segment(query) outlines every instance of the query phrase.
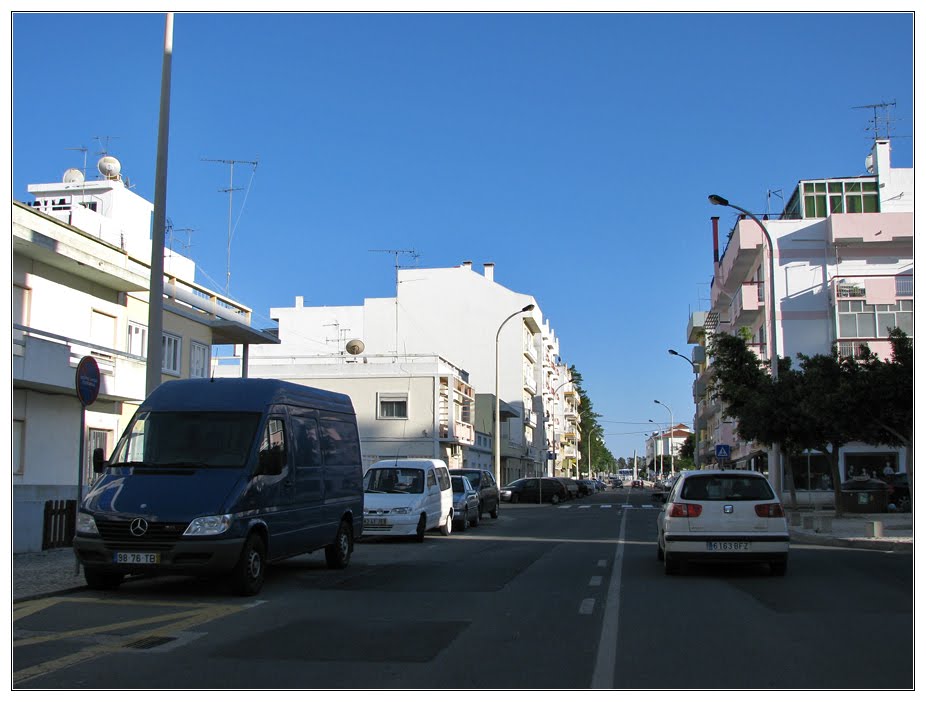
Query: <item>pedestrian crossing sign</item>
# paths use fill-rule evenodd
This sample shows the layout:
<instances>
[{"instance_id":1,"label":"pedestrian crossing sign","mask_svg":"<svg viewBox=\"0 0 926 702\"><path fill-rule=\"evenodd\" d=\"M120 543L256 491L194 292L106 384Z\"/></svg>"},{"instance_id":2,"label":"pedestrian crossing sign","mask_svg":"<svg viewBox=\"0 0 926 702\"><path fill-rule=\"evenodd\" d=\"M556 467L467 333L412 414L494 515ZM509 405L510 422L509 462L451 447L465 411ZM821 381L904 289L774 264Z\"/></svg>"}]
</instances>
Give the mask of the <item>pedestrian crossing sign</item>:
<instances>
[{"instance_id":1,"label":"pedestrian crossing sign","mask_svg":"<svg viewBox=\"0 0 926 702\"><path fill-rule=\"evenodd\" d=\"M715 445L715 452L716 458L723 460L728 460L730 457L730 445Z\"/></svg>"}]
</instances>

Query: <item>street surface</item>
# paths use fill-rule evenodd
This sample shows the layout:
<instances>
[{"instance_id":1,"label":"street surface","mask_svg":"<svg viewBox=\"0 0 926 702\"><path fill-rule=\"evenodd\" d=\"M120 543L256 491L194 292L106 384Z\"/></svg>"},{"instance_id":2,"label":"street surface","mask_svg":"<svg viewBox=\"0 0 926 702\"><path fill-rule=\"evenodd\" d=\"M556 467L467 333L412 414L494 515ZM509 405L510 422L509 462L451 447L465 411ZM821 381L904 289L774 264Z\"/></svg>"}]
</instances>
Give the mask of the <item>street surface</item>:
<instances>
[{"instance_id":1,"label":"street surface","mask_svg":"<svg viewBox=\"0 0 926 702\"><path fill-rule=\"evenodd\" d=\"M234 597L221 582L176 577L132 580L113 593L83 592L21 603L14 607L13 687L17 689L305 688L318 689L664 689L913 688L913 555L793 544L788 576L771 578L765 566L692 567L682 576L666 577L655 554L656 504L649 490L623 488L556 505L503 505L498 521L485 517L479 527L445 537L434 531L421 543L370 538L357 543L351 566L345 571L327 570L322 552L271 566L262 592L254 599Z\"/></svg>"}]
</instances>

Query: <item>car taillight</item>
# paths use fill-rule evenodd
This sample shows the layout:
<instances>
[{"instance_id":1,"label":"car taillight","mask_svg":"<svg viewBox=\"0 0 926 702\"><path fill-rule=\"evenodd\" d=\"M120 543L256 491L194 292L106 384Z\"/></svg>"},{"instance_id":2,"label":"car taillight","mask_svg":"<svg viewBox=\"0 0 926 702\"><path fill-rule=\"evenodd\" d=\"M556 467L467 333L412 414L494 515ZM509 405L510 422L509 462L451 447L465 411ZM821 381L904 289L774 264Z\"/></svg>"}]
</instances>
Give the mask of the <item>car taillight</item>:
<instances>
[{"instance_id":1,"label":"car taillight","mask_svg":"<svg viewBox=\"0 0 926 702\"><path fill-rule=\"evenodd\" d=\"M681 517L694 518L700 516L702 510L702 506L698 504L680 503L672 503L669 507L668 512L668 516L673 517Z\"/></svg>"},{"instance_id":2,"label":"car taillight","mask_svg":"<svg viewBox=\"0 0 926 702\"><path fill-rule=\"evenodd\" d=\"M779 518L784 517L783 511L781 505L778 503L768 503L766 504L760 504L755 506L755 511L757 516L767 518Z\"/></svg>"}]
</instances>

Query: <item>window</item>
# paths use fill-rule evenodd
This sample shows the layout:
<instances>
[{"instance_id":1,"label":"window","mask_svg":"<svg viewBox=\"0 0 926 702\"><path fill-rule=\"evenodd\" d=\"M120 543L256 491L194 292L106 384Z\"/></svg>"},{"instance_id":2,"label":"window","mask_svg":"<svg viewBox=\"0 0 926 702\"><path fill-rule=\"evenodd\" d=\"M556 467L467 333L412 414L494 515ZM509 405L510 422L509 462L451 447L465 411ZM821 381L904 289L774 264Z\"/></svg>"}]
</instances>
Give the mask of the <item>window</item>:
<instances>
[{"instance_id":1,"label":"window","mask_svg":"<svg viewBox=\"0 0 926 702\"><path fill-rule=\"evenodd\" d=\"M86 446L87 447L86 454L84 458L83 485L90 485L94 482L95 476L93 472L93 464L92 459L95 448L102 448L105 457L106 456L109 443L112 432L104 429L97 429L89 428Z\"/></svg>"},{"instance_id":2,"label":"window","mask_svg":"<svg viewBox=\"0 0 926 702\"><path fill-rule=\"evenodd\" d=\"M190 378L205 378L209 377L209 347L205 345L195 342L191 342Z\"/></svg>"},{"instance_id":3,"label":"window","mask_svg":"<svg viewBox=\"0 0 926 702\"><path fill-rule=\"evenodd\" d=\"M135 322L129 321L127 327L127 349L128 353L147 358L147 326Z\"/></svg>"},{"instance_id":4,"label":"window","mask_svg":"<svg viewBox=\"0 0 926 702\"><path fill-rule=\"evenodd\" d=\"M321 436L321 448L325 464L329 466L341 465L346 466L361 463L359 438L355 424L351 422L320 418L319 429Z\"/></svg>"},{"instance_id":5,"label":"window","mask_svg":"<svg viewBox=\"0 0 926 702\"><path fill-rule=\"evenodd\" d=\"M181 351L182 341L180 337L164 332L162 338L162 370L166 373L176 375L180 375L181 371Z\"/></svg>"},{"instance_id":6,"label":"window","mask_svg":"<svg viewBox=\"0 0 926 702\"><path fill-rule=\"evenodd\" d=\"M291 416L294 442L294 453L297 466L321 466L321 457L317 424L315 419L310 417Z\"/></svg>"},{"instance_id":7,"label":"window","mask_svg":"<svg viewBox=\"0 0 926 702\"><path fill-rule=\"evenodd\" d=\"M851 213L875 213L880 211L878 183L873 180L852 180L809 183L802 183L804 208L803 217L808 218L824 218L832 214ZM793 214L791 202L789 204L789 214Z\"/></svg>"},{"instance_id":8,"label":"window","mask_svg":"<svg viewBox=\"0 0 926 702\"><path fill-rule=\"evenodd\" d=\"M407 394L394 394L380 393L378 396L378 409L377 418L382 419L408 419L408 399Z\"/></svg>"},{"instance_id":9,"label":"window","mask_svg":"<svg viewBox=\"0 0 926 702\"><path fill-rule=\"evenodd\" d=\"M838 305L839 328L838 335L842 338L887 338L891 328L898 327L911 337L913 333L913 300L899 300L892 304L871 305L861 300L839 300Z\"/></svg>"},{"instance_id":10,"label":"window","mask_svg":"<svg viewBox=\"0 0 926 702\"><path fill-rule=\"evenodd\" d=\"M24 471L23 451L24 435L24 428L25 422L22 420L13 420L12 428L13 440L12 471L14 475L23 475Z\"/></svg>"}]
</instances>

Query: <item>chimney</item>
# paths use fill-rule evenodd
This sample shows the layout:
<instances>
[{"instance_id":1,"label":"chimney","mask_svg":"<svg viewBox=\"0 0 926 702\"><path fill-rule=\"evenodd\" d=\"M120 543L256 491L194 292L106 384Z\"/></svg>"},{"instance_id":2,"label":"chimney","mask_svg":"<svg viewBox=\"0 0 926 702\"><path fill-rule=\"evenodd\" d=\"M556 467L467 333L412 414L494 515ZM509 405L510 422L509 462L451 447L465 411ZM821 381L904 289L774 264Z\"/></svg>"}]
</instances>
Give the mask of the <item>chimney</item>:
<instances>
[{"instance_id":1,"label":"chimney","mask_svg":"<svg viewBox=\"0 0 926 702\"><path fill-rule=\"evenodd\" d=\"M471 270L472 268L472 261L462 261L462 268L466 269L467 270Z\"/></svg>"},{"instance_id":2,"label":"chimney","mask_svg":"<svg viewBox=\"0 0 926 702\"><path fill-rule=\"evenodd\" d=\"M304 300L303 296L296 296L295 299L295 307L298 308L302 308L303 306Z\"/></svg>"},{"instance_id":3,"label":"chimney","mask_svg":"<svg viewBox=\"0 0 926 702\"><path fill-rule=\"evenodd\" d=\"M718 229L719 217L715 216L711 217L713 232L714 262L719 263L719 238Z\"/></svg>"},{"instance_id":4,"label":"chimney","mask_svg":"<svg viewBox=\"0 0 926 702\"><path fill-rule=\"evenodd\" d=\"M486 279L490 281L494 281L494 271L495 263L484 263L484 275Z\"/></svg>"}]
</instances>

